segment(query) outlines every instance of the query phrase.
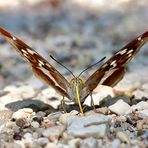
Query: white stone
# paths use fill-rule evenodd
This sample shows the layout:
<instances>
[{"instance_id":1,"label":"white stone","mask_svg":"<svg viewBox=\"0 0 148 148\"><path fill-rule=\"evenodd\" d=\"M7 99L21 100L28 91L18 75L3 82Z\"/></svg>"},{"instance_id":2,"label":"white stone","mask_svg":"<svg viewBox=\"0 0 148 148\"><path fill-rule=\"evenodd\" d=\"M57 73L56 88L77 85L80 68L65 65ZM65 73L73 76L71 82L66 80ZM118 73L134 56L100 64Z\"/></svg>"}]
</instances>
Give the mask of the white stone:
<instances>
[{"instance_id":1,"label":"white stone","mask_svg":"<svg viewBox=\"0 0 148 148\"><path fill-rule=\"evenodd\" d=\"M121 143L119 139L114 139L112 143L112 148L119 148L120 144Z\"/></svg>"},{"instance_id":2,"label":"white stone","mask_svg":"<svg viewBox=\"0 0 148 148\"><path fill-rule=\"evenodd\" d=\"M110 110L118 115L123 115L127 112L131 110L131 109L130 105L129 105L122 100L121 99L119 100L114 104L110 106L109 107Z\"/></svg>"},{"instance_id":3,"label":"white stone","mask_svg":"<svg viewBox=\"0 0 148 148\"><path fill-rule=\"evenodd\" d=\"M137 104L132 106L132 109L135 110L135 109L142 110L148 109L148 102L142 101Z\"/></svg>"},{"instance_id":4,"label":"white stone","mask_svg":"<svg viewBox=\"0 0 148 148\"><path fill-rule=\"evenodd\" d=\"M139 112L143 117L148 117L148 109L146 109Z\"/></svg>"},{"instance_id":5,"label":"white stone","mask_svg":"<svg viewBox=\"0 0 148 148\"><path fill-rule=\"evenodd\" d=\"M34 111L30 108L22 108L24 109L20 109L13 114L12 117L12 118L16 119L23 118L30 118L33 112Z\"/></svg>"},{"instance_id":6,"label":"white stone","mask_svg":"<svg viewBox=\"0 0 148 148\"><path fill-rule=\"evenodd\" d=\"M115 95L114 89L111 87L102 85L98 85L93 91L93 95L92 96L93 100L95 105L99 105L101 100L108 96L114 97ZM87 106L91 106L91 97L89 96L88 96L85 101L84 104L89 105Z\"/></svg>"},{"instance_id":7,"label":"white stone","mask_svg":"<svg viewBox=\"0 0 148 148\"><path fill-rule=\"evenodd\" d=\"M139 98L140 99L143 97L147 97L148 99L148 92L139 90L137 90L133 92L133 96L134 94L135 98Z\"/></svg>"}]
</instances>

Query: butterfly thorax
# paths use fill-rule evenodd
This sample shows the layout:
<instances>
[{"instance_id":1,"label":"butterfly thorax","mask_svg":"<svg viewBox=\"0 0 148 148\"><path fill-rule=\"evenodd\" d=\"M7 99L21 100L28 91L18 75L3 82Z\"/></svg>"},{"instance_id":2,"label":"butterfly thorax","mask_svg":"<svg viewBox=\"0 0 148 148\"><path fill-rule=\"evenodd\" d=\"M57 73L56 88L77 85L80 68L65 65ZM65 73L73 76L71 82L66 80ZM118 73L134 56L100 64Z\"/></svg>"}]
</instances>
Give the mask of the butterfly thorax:
<instances>
[{"instance_id":1,"label":"butterfly thorax","mask_svg":"<svg viewBox=\"0 0 148 148\"><path fill-rule=\"evenodd\" d=\"M70 82L70 86L68 90L69 97L71 98L68 98L76 103L78 103L76 91L77 88L78 90L78 91L81 102L83 102L85 95L86 97L85 93L86 95L84 88L83 90L84 86L84 83L82 79L78 78L73 78Z\"/></svg>"}]
</instances>

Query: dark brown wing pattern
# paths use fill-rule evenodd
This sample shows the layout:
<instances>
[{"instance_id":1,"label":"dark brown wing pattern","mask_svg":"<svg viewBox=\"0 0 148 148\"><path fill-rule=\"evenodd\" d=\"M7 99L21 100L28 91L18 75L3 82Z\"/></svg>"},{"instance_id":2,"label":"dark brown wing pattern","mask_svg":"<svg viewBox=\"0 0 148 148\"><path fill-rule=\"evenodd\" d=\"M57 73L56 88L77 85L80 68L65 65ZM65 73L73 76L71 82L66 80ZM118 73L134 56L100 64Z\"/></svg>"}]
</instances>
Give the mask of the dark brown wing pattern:
<instances>
[{"instance_id":1,"label":"dark brown wing pattern","mask_svg":"<svg viewBox=\"0 0 148 148\"><path fill-rule=\"evenodd\" d=\"M123 77L125 73L125 66L134 56L139 50L148 40L148 31L144 33L130 42L125 46L121 49L106 62L96 71L86 80L84 88L85 87L87 87L88 91L89 92L90 92L97 87L98 83L99 84L110 86L112 87L116 85Z\"/></svg>"},{"instance_id":2,"label":"dark brown wing pattern","mask_svg":"<svg viewBox=\"0 0 148 148\"><path fill-rule=\"evenodd\" d=\"M31 64L33 72L34 72L36 76L37 76L43 80L56 90L62 95L68 97L67 91L67 87L69 87L69 83L68 82L54 67L50 64L41 56L33 49L26 44L22 41L8 32L1 28L0 29L0 33L8 42L14 46L16 50L20 53L23 58L24 58Z\"/></svg>"}]
</instances>

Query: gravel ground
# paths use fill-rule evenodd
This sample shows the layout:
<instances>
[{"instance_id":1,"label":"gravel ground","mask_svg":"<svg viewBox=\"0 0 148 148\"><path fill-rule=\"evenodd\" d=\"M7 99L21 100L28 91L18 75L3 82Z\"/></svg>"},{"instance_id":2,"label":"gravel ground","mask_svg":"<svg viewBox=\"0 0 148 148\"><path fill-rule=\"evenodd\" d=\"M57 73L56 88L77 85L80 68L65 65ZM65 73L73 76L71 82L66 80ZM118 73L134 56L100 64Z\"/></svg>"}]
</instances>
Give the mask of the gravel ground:
<instances>
[{"instance_id":1,"label":"gravel ground","mask_svg":"<svg viewBox=\"0 0 148 148\"><path fill-rule=\"evenodd\" d=\"M61 96L53 89L34 77L29 66L15 50L6 42L1 37L0 42L0 147L17 148L17 147L28 148L39 147L52 148L75 148L79 147L84 148L95 148L99 147L106 148L110 147L114 148L123 147L144 148L148 147L148 68L148 45L143 46L140 51L132 61L127 66L127 73L121 82L113 88L105 86L100 86L95 89L93 93L93 97L96 107L96 111L89 107L86 108L84 115L80 114L76 105L71 104L65 105L68 113L64 113L60 107ZM27 3L22 4L18 7L14 6L0 6L0 25L25 41L29 45L38 51L42 55L68 79L71 79L71 75L64 68L59 65L48 56L52 55L71 70L76 76L88 66L106 56L106 60L117 51L135 37L148 30L148 10L146 4L147 0L141 0L136 3L131 0L127 1L114 2L110 1L91 2L87 0L84 2L77 0L70 1L49 0L47 1L39 2L35 5L27 5ZM98 68L98 64L85 73L83 77L87 77ZM85 100L85 105L90 105L90 96Z\"/></svg>"}]
</instances>

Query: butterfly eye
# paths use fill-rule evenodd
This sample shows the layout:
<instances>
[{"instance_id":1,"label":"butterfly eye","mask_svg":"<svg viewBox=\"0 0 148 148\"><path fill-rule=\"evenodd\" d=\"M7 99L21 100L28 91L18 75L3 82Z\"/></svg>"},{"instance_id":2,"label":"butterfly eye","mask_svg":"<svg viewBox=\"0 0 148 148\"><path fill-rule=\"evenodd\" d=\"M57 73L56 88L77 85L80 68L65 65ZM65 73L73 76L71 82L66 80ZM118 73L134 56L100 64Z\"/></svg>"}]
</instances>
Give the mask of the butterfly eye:
<instances>
[{"instance_id":1,"label":"butterfly eye","mask_svg":"<svg viewBox=\"0 0 148 148\"><path fill-rule=\"evenodd\" d=\"M71 81L71 84L74 84L75 82L75 80L73 78Z\"/></svg>"},{"instance_id":2,"label":"butterfly eye","mask_svg":"<svg viewBox=\"0 0 148 148\"><path fill-rule=\"evenodd\" d=\"M79 80L79 84L82 84L83 82L80 78Z\"/></svg>"}]
</instances>

